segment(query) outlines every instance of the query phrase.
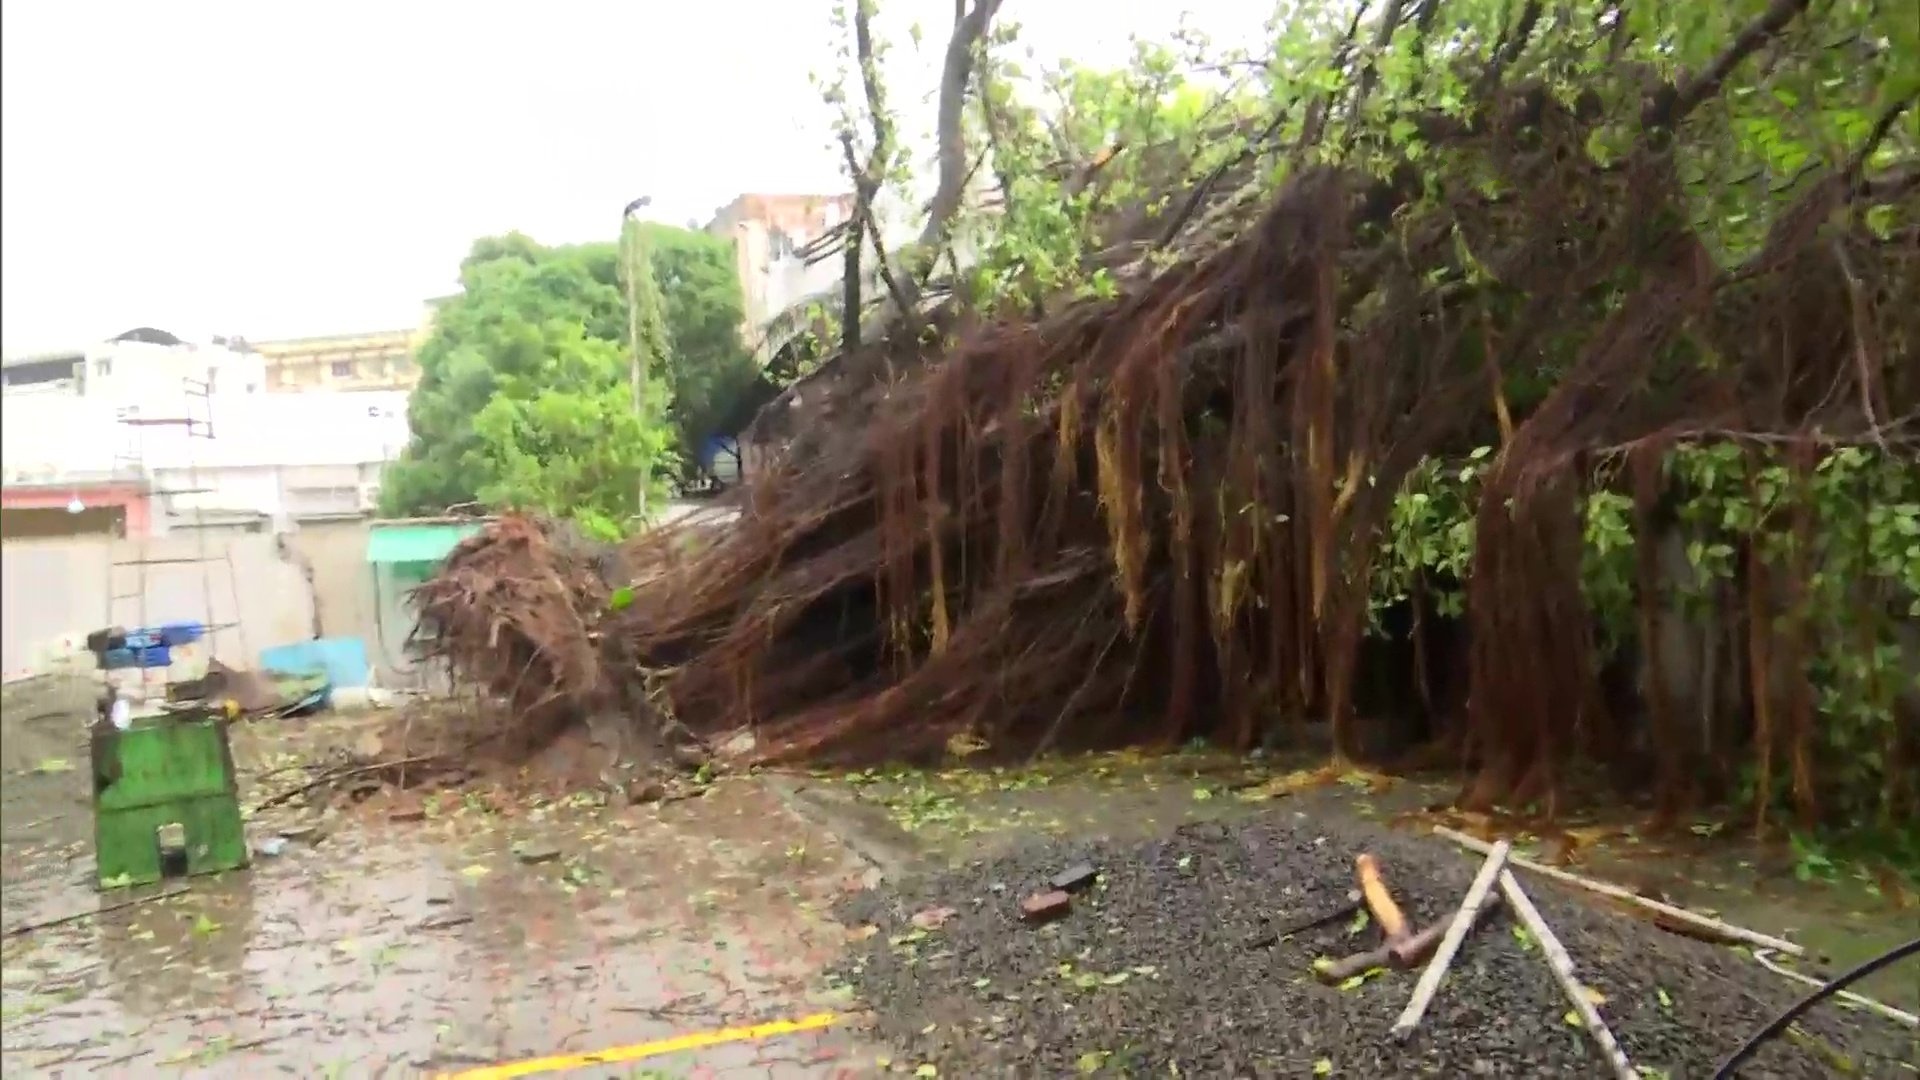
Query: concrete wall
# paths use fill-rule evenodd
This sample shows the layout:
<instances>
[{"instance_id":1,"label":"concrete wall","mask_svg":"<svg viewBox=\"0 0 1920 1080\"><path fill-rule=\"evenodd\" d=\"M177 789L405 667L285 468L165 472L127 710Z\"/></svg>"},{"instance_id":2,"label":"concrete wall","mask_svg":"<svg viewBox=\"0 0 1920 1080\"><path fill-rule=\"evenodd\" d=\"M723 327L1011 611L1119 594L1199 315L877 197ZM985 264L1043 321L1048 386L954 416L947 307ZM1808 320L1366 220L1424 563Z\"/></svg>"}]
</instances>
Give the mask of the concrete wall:
<instances>
[{"instance_id":1,"label":"concrete wall","mask_svg":"<svg viewBox=\"0 0 1920 1080\"><path fill-rule=\"evenodd\" d=\"M210 655L236 666L251 667L264 646L306 639L311 635L312 600L300 570L279 557L273 535L207 531L204 535L178 536L144 542L93 535L54 539L8 539L0 563L0 594L4 594L4 620L0 622L4 669L9 674L68 663L61 654L80 648L86 634L105 625L137 626L175 620L195 620L220 626L201 647L188 650L170 674L150 673L150 687L171 678L191 677ZM180 560L139 566L125 564L140 558Z\"/></svg>"},{"instance_id":2,"label":"concrete wall","mask_svg":"<svg viewBox=\"0 0 1920 1080\"><path fill-rule=\"evenodd\" d=\"M369 527L365 517L327 521L303 520L286 538L289 553L304 572L311 574L321 637L356 637L363 641L376 684L389 688L425 687L424 672L418 671L403 647L415 619L405 595L415 582L392 575L390 568L375 567L366 561Z\"/></svg>"},{"instance_id":3,"label":"concrete wall","mask_svg":"<svg viewBox=\"0 0 1920 1080\"><path fill-rule=\"evenodd\" d=\"M362 518L303 522L284 535L209 529L178 533L142 544L103 535L9 539L0 558L0 600L4 600L4 673L8 679L91 667L91 657L83 655L85 634L106 625L137 626L143 619L138 599L109 600L110 591L129 595L138 588L140 567L109 564L132 559L198 559L203 551L212 561L147 565L145 621L197 620L216 624L238 622L212 635L210 654L235 667L255 667L262 649L315 637L354 637L363 641L378 685L395 688L422 684L402 646L413 621L403 595L412 582L383 578L376 587L375 568L366 562L367 522ZM156 673L147 681L151 690L170 678L190 677L203 667L209 650L194 649L166 675Z\"/></svg>"}]
</instances>

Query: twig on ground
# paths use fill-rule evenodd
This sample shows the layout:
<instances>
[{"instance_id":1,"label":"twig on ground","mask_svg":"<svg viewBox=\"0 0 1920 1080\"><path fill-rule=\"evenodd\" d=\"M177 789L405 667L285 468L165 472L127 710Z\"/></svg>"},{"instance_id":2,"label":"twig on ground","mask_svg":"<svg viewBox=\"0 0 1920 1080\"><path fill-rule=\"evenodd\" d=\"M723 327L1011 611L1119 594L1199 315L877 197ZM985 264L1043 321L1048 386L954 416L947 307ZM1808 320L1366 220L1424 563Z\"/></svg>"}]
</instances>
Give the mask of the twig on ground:
<instances>
[{"instance_id":1,"label":"twig on ground","mask_svg":"<svg viewBox=\"0 0 1920 1080\"><path fill-rule=\"evenodd\" d=\"M1726 940L1738 941L1797 957L1807 956L1805 948L1790 941L1720 921L1679 907L1638 895L1622 887L1588 878L1541 864L1517 855L1510 855L1507 863L1557 881L1642 907ZM1483 855L1490 853L1493 845L1444 826L1435 826L1435 834Z\"/></svg>"},{"instance_id":2,"label":"twig on ground","mask_svg":"<svg viewBox=\"0 0 1920 1080\"><path fill-rule=\"evenodd\" d=\"M1363 901L1358 891L1349 894L1347 899L1335 907L1317 915L1309 916L1287 925L1280 929L1255 936L1247 942L1247 948L1269 947L1290 936L1319 927L1351 915L1360 909Z\"/></svg>"},{"instance_id":3,"label":"twig on ground","mask_svg":"<svg viewBox=\"0 0 1920 1080\"><path fill-rule=\"evenodd\" d=\"M1440 942L1434 958L1425 968L1406 1007L1391 1029L1395 1039L1405 1039L1417 1027L1468 932L1474 924L1509 856L1511 844L1503 840L1494 846L1472 883Z\"/></svg>"},{"instance_id":4,"label":"twig on ground","mask_svg":"<svg viewBox=\"0 0 1920 1080\"><path fill-rule=\"evenodd\" d=\"M1317 960L1313 966L1314 975L1324 984L1337 985L1374 969L1392 966L1394 962L1393 946L1383 943L1375 948L1347 956L1338 960ZM1404 952L1425 952L1437 944L1444 928L1437 924L1420 931L1403 940L1401 947Z\"/></svg>"},{"instance_id":5,"label":"twig on ground","mask_svg":"<svg viewBox=\"0 0 1920 1080\"><path fill-rule=\"evenodd\" d=\"M1406 940L1410 932L1408 921L1396 902L1386 884L1376 857L1370 853L1364 853L1356 858L1356 877L1367 906L1386 936L1389 946Z\"/></svg>"},{"instance_id":6,"label":"twig on ground","mask_svg":"<svg viewBox=\"0 0 1920 1080\"><path fill-rule=\"evenodd\" d=\"M1392 968L1398 970L1408 970L1421 964L1439 944L1446 930L1446 925L1436 923L1412 934L1396 944L1387 944L1334 961L1322 960L1315 962L1313 969L1317 978L1329 985L1336 985L1375 968ZM1482 919L1499 907L1499 896L1490 895L1477 916Z\"/></svg>"},{"instance_id":7,"label":"twig on ground","mask_svg":"<svg viewBox=\"0 0 1920 1080\"><path fill-rule=\"evenodd\" d=\"M1887 1005L1874 999L1848 991L1842 990L1836 992L1833 996L1886 1018L1909 1027L1920 1028L1920 1016ZM1753 954L1756 961L1772 972L1810 986L1820 987L1824 985L1823 980L1790 969L1773 962L1770 949L1756 949Z\"/></svg>"},{"instance_id":8,"label":"twig on ground","mask_svg":"<svg viewBox=\"0 0 1920 1080\"><path fill-rule=\"evenodd\" d=\"M18 936L74 922L128 908L177 897L191 891L189 885L147 896L131 898L104 905L94 909L76 912L43 921L23 924L7 930L6 937Z\"/></svg>"},{"instance_id":9,"label":"twig on ground","mask_svg":"<svg viewBox=\"0 0 1920 1080\"><path fill-rule=\"evenodd\" d=\"M1500 874L1501 889L1516 915L1540 946L1554 975L1574 1010L1605 1056L1618 1080L1637 1080L1638 1075L1603 1019L1585 987L1578 981L1571 958L1510 871L1502 870Z\"/></svg>"},{"instance_id":10,"label":"twig on ground","mask_svg":"<svg viewBox=\"0 0 1920 1080\"><path fill-rule=\"evenodd\" d=\"M436 760L435 755L425 755L334 770L313 780L269 797L250 809L255 812L282 804L315 789L346 779L387 769L425 763Z\"/></svg>"}]
</instances>

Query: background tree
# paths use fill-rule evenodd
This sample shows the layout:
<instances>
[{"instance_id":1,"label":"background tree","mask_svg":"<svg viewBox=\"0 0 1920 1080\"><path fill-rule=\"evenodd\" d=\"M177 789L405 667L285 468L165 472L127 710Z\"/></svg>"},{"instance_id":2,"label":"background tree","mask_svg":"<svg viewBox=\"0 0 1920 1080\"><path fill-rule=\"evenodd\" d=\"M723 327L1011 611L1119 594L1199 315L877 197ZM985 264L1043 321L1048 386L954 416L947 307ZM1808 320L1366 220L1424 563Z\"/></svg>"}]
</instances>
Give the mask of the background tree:
<instances>
[{"instance_id":1,"label":"background tree","mask_svg":"<svg viewBox=\"0 0 1920 1080\"><path fill-rule=\"evenodd\" d=\"M752 361L739 340L741 305L728 242L699 233L651 224L644 227L674 360L669 371L650 367L646 418L633 414L626 341L626 313L618 247L612 243L548 247L518 233L478 240L461 266L462 292L439 308L432 333L418 354L423 376L409 403L413 440L383 478L383 511L392 514L427 513L462 502L517 506L573 518L605 533L638 513L640 478L648 478L657 497L712 432L711 427L754 376Z\"/></svg>"},{"instance_id":2,"label":"background tree","mask_svg":"<svg viewBox=\"0 0 1920 1080\"><path fill-rule=\"evenodd\" d=\"M703 232L645 223L637 227L644 237L655 281L664 302L665 321L674 358L669 378L673 400L667 415L676 430L686 473L693 473L705 441L716 435L733 435L727 428L737 404L753 385L759 371L741 338L743 302L730 243Z\"/></svg>"}]
</instances>

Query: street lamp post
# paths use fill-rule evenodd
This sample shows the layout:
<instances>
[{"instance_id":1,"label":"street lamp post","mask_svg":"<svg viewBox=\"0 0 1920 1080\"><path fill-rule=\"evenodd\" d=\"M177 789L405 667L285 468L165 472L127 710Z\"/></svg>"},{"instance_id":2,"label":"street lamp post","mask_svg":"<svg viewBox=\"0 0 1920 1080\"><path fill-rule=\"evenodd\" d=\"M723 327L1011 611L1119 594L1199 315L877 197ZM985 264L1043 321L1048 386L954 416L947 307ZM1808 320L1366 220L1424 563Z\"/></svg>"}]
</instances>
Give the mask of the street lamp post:
<instances>
[{"instance_id":1,"label":"street lamp post","mask_svg":"<svg viewBox=\"0 0 1920 1080\"><path fill-rule=\"evenodd\" d=\"M638 261L642 254L637 229L633 224L634 215L651 203L650 196L643 195L632 200L624 207L621 217L621 237L626 263L626 301L628 312L630 356L630 375L633 409L644 425L644 394L645 364L641 350L637 289ZM640 517L644 521L647 510L647 491L651 477L644 471L639 481L638 506Z\"/></svg>"}]
</instances>

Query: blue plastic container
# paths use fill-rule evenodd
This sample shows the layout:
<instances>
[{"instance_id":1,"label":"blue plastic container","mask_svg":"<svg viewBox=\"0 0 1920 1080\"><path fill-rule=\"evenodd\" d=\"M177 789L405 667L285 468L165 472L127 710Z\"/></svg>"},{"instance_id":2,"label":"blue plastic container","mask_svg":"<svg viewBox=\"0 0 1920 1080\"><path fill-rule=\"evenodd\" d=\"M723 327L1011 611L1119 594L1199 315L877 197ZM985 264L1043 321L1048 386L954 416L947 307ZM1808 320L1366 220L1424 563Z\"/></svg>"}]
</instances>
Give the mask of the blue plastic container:
<instances>
[{"instance_id":1,"label":"blue plastic container","mask_svg":"<svg viewBox=\"0 0 1920 1080\"><path fill-rule=\"evenodd\" d=\"M163 624L157 629L163 644L174 647L192 644L200 640L207 632L205 625L196 621L171 621Z\"/></svg>"},{"instance_id":2,"label":"blue plastic container","mask_svg":"<svg viewBox=\"0 0 1920 1080\"><path fill-rule=\"evenodd\" d=\"M135 647L131 645L127 647L110 649L101 654L100 667L104 670L125 670L139 668L159 668L169 666L171 662L170 649L167 645L146 645ZM129 634L128 639L132 642L134 635Z\"/></svg>"},{"instance_id":3,"label":"blue plastic container","mask_svg":"<svg viewBox=\"0 0 1920 1080\"><path fill-rule=\"evenodd\" d=\"M364 687L370 682L370 668L364 642L357 638L338 637L308 640L264 649L260 655L260 668L269 672L298 675L325 675L332 687Z\"/></svg>"}]
</instances>

